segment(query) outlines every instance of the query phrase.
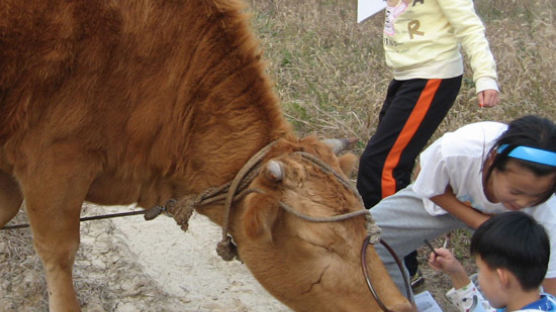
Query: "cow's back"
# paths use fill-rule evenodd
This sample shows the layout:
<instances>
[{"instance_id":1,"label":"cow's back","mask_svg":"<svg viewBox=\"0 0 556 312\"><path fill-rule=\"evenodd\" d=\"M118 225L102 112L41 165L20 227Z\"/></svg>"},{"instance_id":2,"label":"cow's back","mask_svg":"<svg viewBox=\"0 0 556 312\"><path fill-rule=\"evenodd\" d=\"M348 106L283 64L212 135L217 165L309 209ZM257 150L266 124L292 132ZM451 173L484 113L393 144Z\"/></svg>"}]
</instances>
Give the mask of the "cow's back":
<instances>
[{"instance_id":1,"label":"cow's back","mask_svg":"<svg viewBox=\"0 0 556 312\"><path fill-rule=\"evenodd\" d=\"M127 179L156 179L158 175L168 177L193 173L192 179L202 175L207 178L199 188L224 182L230 178L251 154L271 140L290 132L264 73L256 41L252 37L238 2L232 1L189 0L185 1L23 1L7 0L0 4L0 143L5 161L12 163L24 153L22 146L64 141L75 141L98 162L100 167L111 175ZM211 163L225 151L233 152L234 158L228 153L226 161Z\"/></svg>"}]
</instances>

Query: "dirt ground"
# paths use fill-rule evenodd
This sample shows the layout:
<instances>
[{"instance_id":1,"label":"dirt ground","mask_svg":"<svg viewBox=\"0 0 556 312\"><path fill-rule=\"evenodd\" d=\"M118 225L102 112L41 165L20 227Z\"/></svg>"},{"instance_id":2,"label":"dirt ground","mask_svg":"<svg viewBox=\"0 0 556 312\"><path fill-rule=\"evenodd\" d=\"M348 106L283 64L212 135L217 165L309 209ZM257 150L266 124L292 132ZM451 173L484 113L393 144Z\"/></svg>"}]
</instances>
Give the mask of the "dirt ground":
<instances>
[{"instance_id":1,"label":"dirt ground","mask_svg":"<svg viewBox=\"0 0 556 312\"><path fill-rule=\"evenodd\" d=\"M82 222L81 241L74 268L74 278L83 312L112 311L122 312L143 311L198 311L235 312L258 311L280 312L289 310L266 292L255 280L244 265L237 261L225 262L216 255L215 248L220 236L219 228L200 215L194 215L190 223L190 229L186 234L170 218L163 216L148 222L140 215L116 219ZM30 231L26 228L0 232L0 312L48 311L48 306L42 264L32 248ZM89 215L130 210L126 207L87 207ZM9 224L25 222L25 216L21 215Z\"/></svg>"},{"instance_id":2,"label":"dirt ground","mask_svg":"<svg viewBox=\"0 0 556 312\"><path fill-rule=\"evenodd\" d=\"M122 312L143 311L153 311L276 312L291 311L267 293L250 274L245 265L237 261L225 262L216 255L215 247L220 235L220 228L210 222L203 216L195 214L191 220L189 230L185 234L169 217L161 216L152 221L144 221L141 216L83 222L81 230L81 243L74 268L76 285L83 312L112 311ZM0 312L22 312L47 311L46 285L41 264L31 245L31 235L28 228L8 231L0 231ZM420 266L427 281L417 291L429 290L445 311L456 311L445 301L444 293L449 287L449 279L430 269L424 264ZM105 213L128 211L131 207L101 207L89 205L85 208L87 216ZM22 211L10 224L26 222L25 216ZM424 262L425 252L420 252L420 261Z\"/></svg>"}]
</instances>

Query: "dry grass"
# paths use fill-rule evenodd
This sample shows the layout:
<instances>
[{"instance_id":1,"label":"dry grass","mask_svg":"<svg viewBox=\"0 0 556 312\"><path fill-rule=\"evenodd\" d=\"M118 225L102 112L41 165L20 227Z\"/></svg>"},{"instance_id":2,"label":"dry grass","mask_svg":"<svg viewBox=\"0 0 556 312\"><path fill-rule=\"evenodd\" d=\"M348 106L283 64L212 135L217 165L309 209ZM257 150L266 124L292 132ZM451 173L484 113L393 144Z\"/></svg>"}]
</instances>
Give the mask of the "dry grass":
<instances>
[{"instance_id":1,"label":"dry grass","mask_svg":"<svg viewBox=\"0 0 556 312\"><path fill-rule=\"evenodd\" d=\"M361 141L356 152L360 152L375 129L378 113L385 95L387 84L392 78L390 70L384 64L382 45L383 13L378 14L360 24L356 23L356 1L330 0L249 0L254 9L253 24L261 39L266 57L269 61L269 75L273 78L285 112L300 134L315 132L328 136L356 135ZM508 121L521 114L534 113L552 118L556 115L556 106L552 103L556 90L554 84L555 38L556 32L553 24L554 2L550 0L530 1L526 5L521 1L475 1L478 11L487 27L487 36L497 62L502 94L500 107L492 109L478 109L471 81L471 70L467 67L463 85L456 103L440 127L436 135L474 121L485 120Z\"/></svg>"},{"instance_id":2,"label":"dry grass","mask_svg":"<svg viewBox=\"0 0 556 312\"><path fill-rule=\"evenodd\" d=\"M375 130L378 115L388 84L392 77L391 72L385 65L382 44L383 12L359 24L355 23L357 0L248 0L254 9L253 24L261 39L266 57L269 61L269 75L273 78L286 115L301 135L315 132L323 136L356 136L360 141L354 152L360 153ZM508 121L525 114L537 114L554 120L556 116L556 105L552 102L556 97L556 89L554 75L556 32L553 22L554 14L554 0L527 1L507 0L475 0L475 6L487 29L487 37L496 60L501 88L501 103L497 108L483 109L478 108L468 63L466 67L463 84L455 104L431 140L446 132L468 123L484 120ZM420 265L428 279L424 288L431 290L447 312L456 310L445 302L443 295L450 283L445 276L427 269L427 265ZM469 234L465 231L458 231L451 236L455 252L469 269L473 270L473 264L467 253ZM425 263L424 252L420 252L420 261Z\"/></svg>"}]
</instances>

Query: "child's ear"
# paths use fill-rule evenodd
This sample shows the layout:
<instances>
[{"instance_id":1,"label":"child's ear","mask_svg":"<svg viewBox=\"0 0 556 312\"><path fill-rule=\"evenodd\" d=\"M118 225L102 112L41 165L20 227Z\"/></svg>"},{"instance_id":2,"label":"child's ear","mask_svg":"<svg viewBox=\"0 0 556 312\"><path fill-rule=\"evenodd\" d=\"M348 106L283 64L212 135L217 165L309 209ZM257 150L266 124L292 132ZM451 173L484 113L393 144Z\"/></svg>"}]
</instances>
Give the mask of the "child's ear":
<instances>
[{"instance_id":1,"label":"child's ear","mask_svg":"<svg viewBox=\"0 0 556 312\"><path fill-rule=\"evenodd\" d=\"M497 268L496 271L499 280L501 285L505 288L509 288L513 282L514 282L515 278L512 273L507 270L508 269L501 268Z\"/></svg>"},{"instance_id":2,"label":"child's ear","mask_svg":"<svg viewBox=\"0 0 556 312\"><path fill-rule=\"evenodd\" d=\"M482 170L488 171L488 169L493 163L496 156L496 150L492 150L489 154L485 161L483 168L485 168Z\"/></svg>"}]
</instances>

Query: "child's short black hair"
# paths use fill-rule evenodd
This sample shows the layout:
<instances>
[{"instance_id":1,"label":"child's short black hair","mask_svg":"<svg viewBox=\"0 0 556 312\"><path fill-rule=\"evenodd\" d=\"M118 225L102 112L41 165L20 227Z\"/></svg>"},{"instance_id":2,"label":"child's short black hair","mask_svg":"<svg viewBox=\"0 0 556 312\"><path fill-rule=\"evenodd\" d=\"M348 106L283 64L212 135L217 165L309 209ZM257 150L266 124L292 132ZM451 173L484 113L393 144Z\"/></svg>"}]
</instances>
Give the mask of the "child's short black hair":
<instances>
[{"instance_id":1,"label":"child's short black hair","mask_svg":"<svg viewBox=\"0 0 556 312\"><path fill-rule=\"evenodd\" d=\"M546 118L533 115L527 115L516 119L509 123L508 129L498 138L491 150L495 155L492 164L487 170L487 179L495 168L500 171L505 170L508 160L511 159L526 168L532 171L538 176L545 176L556 172L556 167L523 160L510 157L509 155L517 146L525 146L540 149L551 152L556 152L556 126L554 122ZM555 180L551 191L547 192L545 196L538 202L540 203L549 199L552 195L556 193L556 180ZM505 144L506 148L501 151L498 149Z\"/></svg>"},{"instance_id":2,"label":"child's short black hair","mask_svg":"<svg viewBox=\"0 0 556 312\"><path fill-rule=\"evenodd\" d=\"M519 211L512 211L495 215L481 225L472 236L470 250L472 255L479 255L484 262L492 269L504 268L515 274L524 291L537 289L543 282L548 266L550 254L550 245L548 236L543 226L536 222L531 216Z\"/></svg>"}]
</instances>

